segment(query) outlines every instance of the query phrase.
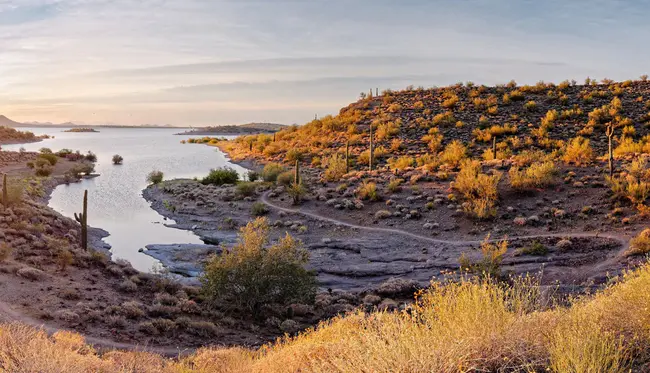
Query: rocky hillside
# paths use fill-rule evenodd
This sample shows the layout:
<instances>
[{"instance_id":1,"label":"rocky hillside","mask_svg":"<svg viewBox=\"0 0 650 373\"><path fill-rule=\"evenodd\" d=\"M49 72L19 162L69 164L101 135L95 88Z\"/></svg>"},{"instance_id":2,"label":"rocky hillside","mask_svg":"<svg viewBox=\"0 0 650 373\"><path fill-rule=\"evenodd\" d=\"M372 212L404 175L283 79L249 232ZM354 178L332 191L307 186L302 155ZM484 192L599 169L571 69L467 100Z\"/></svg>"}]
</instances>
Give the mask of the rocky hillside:
<instances>
[{"instance_id":1,"label":"rocky hillside","mask_svg":"<svg viewBox=\"0 0 650 373\"><path fill-rule=\"evenodd\" d=\"M346 141L350 141L352 161L359 157L366 158L370 140L370 124L373 124L375 155L379 164L385 163L388 158L406 155L415 156L411 161L415 162L427 153L435 155L454 140L459 140L476 156L489 158L493 135L497 135L498 158L506 158L523 150L538 149L548 151L561 150L571 138L578 136L587 138L600 156L607 147L606 125L611 122L615 127L615 146L619 146L619 154L646 148L650 110L650 84L644 75L641 80L620 82L587 80L584 84L567 81L557 84L541 82L532 86L519 86L514 82L493 87L477 86L470 82L447 87L430 89L412 88L397 92L385 91L378 97L366 97L342 109L339 115L325 117L300 126L294 126L278 132L276 136L262 135L240 137L236 143L223 144L234 158L254 157L259 159L281 161L302 153L303 159L320 158L325 154L343 151Z\"/></svg>"}]
</instances>

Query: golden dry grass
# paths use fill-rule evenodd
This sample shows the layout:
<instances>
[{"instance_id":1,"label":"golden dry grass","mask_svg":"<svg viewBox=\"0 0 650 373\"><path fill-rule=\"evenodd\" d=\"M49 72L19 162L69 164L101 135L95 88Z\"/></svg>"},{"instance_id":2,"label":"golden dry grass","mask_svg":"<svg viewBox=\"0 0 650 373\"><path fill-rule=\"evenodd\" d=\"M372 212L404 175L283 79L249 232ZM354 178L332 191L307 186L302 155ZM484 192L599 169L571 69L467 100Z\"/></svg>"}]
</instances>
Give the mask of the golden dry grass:
<instances>
[{"instance_id":1,"label":"golden dry grass","mask_svg":"<svg viewBox=\"0 0 650 373\"><path fill-rule=\"evenodd\" d=\"M150 353L116 352L99 355L75 333L58 333L51 337L33 328L15 324L0 324L0 372L166 372L171 373L246 372L509 372L620 373L632 371L647 361L650 349L650 264L641 268L624 276L621 281L594 295L574 302L571 307L549 307L534 281L527 279L519 280L512 286L499 285L489 280L465 280L458 282L438 282L419 294L417 303L407 312L396 313L378 312L367 314L359 312L335 319L294 338L286 338L255 352L240 348L222 349L202 349L190 356L172 361Z\"/></svg>"}]
</instances>

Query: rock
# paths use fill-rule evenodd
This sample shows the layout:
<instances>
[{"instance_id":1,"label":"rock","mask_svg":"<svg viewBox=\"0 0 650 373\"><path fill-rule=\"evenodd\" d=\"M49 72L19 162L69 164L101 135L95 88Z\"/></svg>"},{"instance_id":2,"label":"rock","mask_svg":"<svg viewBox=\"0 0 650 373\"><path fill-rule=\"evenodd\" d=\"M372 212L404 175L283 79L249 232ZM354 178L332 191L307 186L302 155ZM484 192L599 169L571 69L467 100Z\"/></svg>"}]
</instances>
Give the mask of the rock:
<instances>
[{"instance_id":1,"label":"rock","mask_svg":"<svg viewBox=\"0 0 650 373\"><path fill-rule=\"evenodd\" d=\"M522 226L526 225L527 221L528 220L524 217L516 217L513 221L514 224L518 226Z\"/></svg>"},{"instance_id":2,"label":"rock","mask_svg":"<svg viewBox=\"0 0 650 373\"><path fill-rule=\"evenodd\" d=\"M289 319L282 322L279 327L282 332L286 333L291 334L295 333L300 330L300 326L296 321L292 320Z\"/></svg>"},{"instance_id":3,"label":"rock","mask_svg":"<svg viewBox=\"0 0 650 373\"><path fill-rule=\"evenodd\" d=\"M572 242L568 239L562 239L556 243L556 247L561 250L566 250L571 248L572 244Z\"/></svg>"},{"instance_id":4,"label":"rock","mask_svg":"<svg viewBox=\"0 0 650 373\"><path fill-rule=\"evenodd\" d=\"M378 309L381 311L393 311L397 309L398 308L398 304L394 300L387 298L386 298L379 304Z\"/></svg>"},{"instance_id":5,"label":"rock","mask_svg":"<svg viewBox=\"0 0 650 373\"><path fill-rule=\"evenodd\" d=\"M381 301L381 297L377 296L379 295L371 294L367 294L363 299L363 303L366 305L371 305L373 306L379 304Z\"/></svg>"},{"instance_id":6,"label":"rock","mask_svg":"<svg viewBox=\"0 0 650 373\"><path fill-rule=\"evenodd\" d=\"M419 284L414 280L407 279L401 278L396 278L392 277L383 283L379 285L377 289L377 293L383 296L410 295L411 295L419 288Z\"/></svg>"}]
</instances>

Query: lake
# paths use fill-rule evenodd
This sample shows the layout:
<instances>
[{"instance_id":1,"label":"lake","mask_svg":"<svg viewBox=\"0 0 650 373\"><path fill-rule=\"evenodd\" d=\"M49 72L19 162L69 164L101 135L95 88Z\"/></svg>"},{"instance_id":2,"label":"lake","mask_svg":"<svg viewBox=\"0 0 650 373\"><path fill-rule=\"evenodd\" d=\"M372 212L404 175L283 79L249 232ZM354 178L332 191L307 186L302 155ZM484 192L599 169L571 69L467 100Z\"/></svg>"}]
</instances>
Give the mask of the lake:
<instances>
[{"instance_id":1,"label":"lake","mask_svg":"<svg viewBox=\"0 0 650 373\"><path fill-rule=\"evenodd\" d=\"M83 192L87 189L89 194L88 209L88 221L91 226L101 228L111 233L104 241L112 246L113 258L122 258L130 261L137 270L150 271L158 264L156 260L137 251L149 244L202 243L200 239L191 232L170 228L163 225L172 223L154 211L143 197L141 191L147 186L146 175L154 169L164 172L165 179L203 177L213 168L224 166L232 167L242 174L246 172L244 168L230 163L224 153L213 147L196 144L182 144L179 142L192 136L173 135L184 130L176 129L104 128L98 128L99 133L70 133L61 128L32 127L19 129L33 132L37 135L47 134L56 137L36 143L2 146L8 150L17 150L22 147L29 151L37 151L44 146L56 151L66 148L86 153L89 149L99 157L94 170L102 176L67 185L60 185L54 190L49 205L63 215L73 218L73 213L81 211ZM112 165L112 157L116 153L124 158L123 165Z\"/></svg>"}]
</instances>

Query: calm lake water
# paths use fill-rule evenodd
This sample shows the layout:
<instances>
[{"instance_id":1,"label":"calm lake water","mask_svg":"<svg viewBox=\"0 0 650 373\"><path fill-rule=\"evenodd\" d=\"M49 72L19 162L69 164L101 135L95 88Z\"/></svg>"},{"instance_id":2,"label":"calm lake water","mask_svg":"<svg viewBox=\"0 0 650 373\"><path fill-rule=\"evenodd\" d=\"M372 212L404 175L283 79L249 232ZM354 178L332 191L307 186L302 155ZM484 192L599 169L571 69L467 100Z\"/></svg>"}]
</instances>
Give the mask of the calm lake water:
<instances>
[{"instance_id":1,"label":"calm lake water","mask_svg":"<svg viewBox=\"0 0 650 373\"><path fill-rule=\"evenodd\" d=\"M66 133L60 128L33 127L20 130L29 130L38 135L47 134L56 137L38 143L4 146L7 150L17 150L22 147L29 151L37 151L44 146L56 151L67 148L85 153L90 150L98 156L98 161L94 170L102 176L77 183L57 186L48 205L66 216L73 217L73 213L81 210L84 189L89 191L88 219L89 225L107 230L111 235L104 240L112 246L113 258L123 258L129 260L137 270L150 271L158 262L154 259L137 251L149 244L202 243L199 238L190 232L167 227L162 224L171 222L154 211L143 197L141 191L147 186L146 175L154 169L163 171L165 179L203 177L212 167L229 166L244 174L246 169L229 163L224 154L216 148L203 145L181 144L180 141L191 137L173 135L183 130L175 129L133 129L99 128L100 133ZM124 164L119 166L112 165L112 157L116 153L124 157Z\"/></svg>"}]
</instances>

